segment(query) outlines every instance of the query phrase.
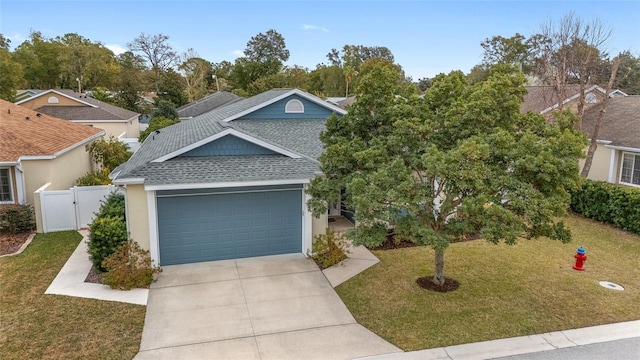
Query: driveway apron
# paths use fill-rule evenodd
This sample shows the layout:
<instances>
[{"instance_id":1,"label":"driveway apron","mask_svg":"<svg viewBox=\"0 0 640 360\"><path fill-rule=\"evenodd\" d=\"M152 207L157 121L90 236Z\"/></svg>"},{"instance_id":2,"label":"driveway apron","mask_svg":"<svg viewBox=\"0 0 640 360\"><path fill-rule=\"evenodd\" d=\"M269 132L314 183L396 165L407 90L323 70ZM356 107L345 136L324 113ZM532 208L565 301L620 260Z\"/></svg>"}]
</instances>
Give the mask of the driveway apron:
<instances>
[{"instance_id":1,"label":"driveway apron","mask_svg":"<svg viewBox=\"0 0 640 360\"><path fill-rule=\"evenodd\" d=\"M402 351L357 323L328 281L312 260L306 258L301 254L282 255L171 266L164 267L159 279L151 286L140 350L136 359L347 359Z\"/></svg>"}]
</instances>

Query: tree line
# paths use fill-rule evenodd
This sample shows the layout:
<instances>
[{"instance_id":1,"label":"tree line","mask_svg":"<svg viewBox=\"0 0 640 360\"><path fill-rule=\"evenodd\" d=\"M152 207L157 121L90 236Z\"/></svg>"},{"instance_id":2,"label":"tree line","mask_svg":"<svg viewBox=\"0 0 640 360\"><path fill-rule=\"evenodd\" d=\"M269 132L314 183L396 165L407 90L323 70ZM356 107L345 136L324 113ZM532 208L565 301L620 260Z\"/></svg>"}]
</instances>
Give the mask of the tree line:
<instances>
[{"instance_id":1,"label":"tree line","mask_svg":"<svg viewBox=\"0 0 640 360\"><path fill-rule=\"evenodd\" d=\"M250 37L242 56L232 62L225 60L215 64L203 58L192 48L180 54L170 44L168 35L142 33L127 44L128 51L117 55L100 42L93 41L75 33L49 38L44 37L41 32L32 31L28 39L10 51L11 41L0 33L0 71L4 74L0 86L0 97L10 101L14 99L16 89L39 89L62 88L93 91L93 95L101 100L108 101L133 111L146 112L145 103L140 100L140 93L154 93L157 100L169 101L176 107L201 98L214 91L230 91L241 96L249 96L277 87L296 87L323 97L338 97L353 94L359 78L377 64L383 64L398 70L398 86L406 94L417 93L417 89L411 78L407 77L389 49L385 47L356 45L345 45L341 50L331 49L327 56L327 63L320 63L312 70L298 65L284 66L290 55L283 36L274 29Z\"/></svg>"}]
</instances>

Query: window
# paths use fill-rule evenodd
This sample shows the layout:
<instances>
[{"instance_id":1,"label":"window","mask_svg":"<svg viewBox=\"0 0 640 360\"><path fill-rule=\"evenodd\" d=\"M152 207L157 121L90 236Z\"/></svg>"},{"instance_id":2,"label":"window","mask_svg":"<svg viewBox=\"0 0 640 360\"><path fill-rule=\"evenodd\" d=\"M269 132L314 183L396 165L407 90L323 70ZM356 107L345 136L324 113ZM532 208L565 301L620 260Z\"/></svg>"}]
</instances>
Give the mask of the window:
<instances>
[{"instance_id":1,"label":"window","mask_svg":"<svg viewBox=\"0 0 640 360\"><path fill-rule=\"evenodd\" d=\"M0 168L0 203L13 203L13 191L11 181L11 176L9 168Z\"/></svg>"},{"instance_id":2,"label":"window","mask_svg":"<svg viewBox=\"0 0 640 360\"><path fill-rule=\"evenodd\" d=\"M48 103L53 104L55 104L59 103L59 99L58 98L54 96L50 96L48 99Z\"/></svg>"},{"instance_id":3,"label":"window","mask_svg":"<svg viewBox=\"0 0 640 360\"><path fill-rule=\"evenodd\" d=\"M622 166L620 178L620 182L622 183L640 186L640 154L624 153L622 161Z\"/></svg>"},{"instance_id":4,"label":"window","mask_svg":"<svg viewBox=\"0 0 640 360\"><path fill-rule=\"evenodd\" d=\"M285 113L304 113L304 107L303 103L299 100L295 99L288 101L285 107Z\"/></svg>"}]
</instances>

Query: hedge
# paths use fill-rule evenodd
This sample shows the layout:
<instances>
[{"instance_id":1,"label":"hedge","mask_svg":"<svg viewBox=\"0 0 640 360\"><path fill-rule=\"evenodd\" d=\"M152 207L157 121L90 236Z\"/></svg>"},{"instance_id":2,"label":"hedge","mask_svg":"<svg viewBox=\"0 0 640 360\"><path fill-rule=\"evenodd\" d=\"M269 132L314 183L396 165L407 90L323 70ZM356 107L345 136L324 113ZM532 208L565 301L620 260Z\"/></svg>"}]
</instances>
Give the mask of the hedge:
<instances>
[{"instance_id":1,"label":"hedge","mask_svg":"<svg viewBox=\"0 0 640 360\"><path fill-rule=\"evenodd\" d=\"M571 210L586 217L612 224L618 228L638 234L640 234L640 189L633 187L623 186L600 181L584 180L582 188L572 193L571 198Z\"/></svg>"}]
</instances>

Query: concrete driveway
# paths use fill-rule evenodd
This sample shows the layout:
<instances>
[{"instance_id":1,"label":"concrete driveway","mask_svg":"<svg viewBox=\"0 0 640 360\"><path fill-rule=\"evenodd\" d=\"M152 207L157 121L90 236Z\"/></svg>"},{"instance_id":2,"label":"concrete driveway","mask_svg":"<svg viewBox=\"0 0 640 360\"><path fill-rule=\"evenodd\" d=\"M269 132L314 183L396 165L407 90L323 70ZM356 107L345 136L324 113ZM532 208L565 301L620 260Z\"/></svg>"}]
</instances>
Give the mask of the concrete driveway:
<instances>
[{"instance_id":1,"label":"concrete driveway","mask_svg":"<svg viewBox=\"0 0 640 360\"><path fill-rule=\"evenodd\" d=\"M150 290L140 351L134 359L348 359L402 351L357 323L315 263L301 254L283 255L172 266L166 266Z\"/></svg>"}]
</instances>

